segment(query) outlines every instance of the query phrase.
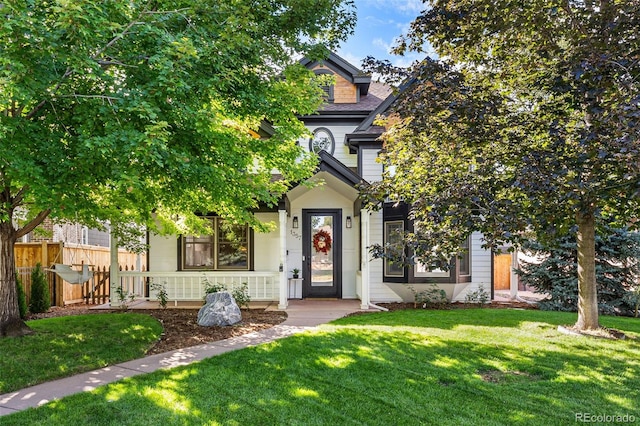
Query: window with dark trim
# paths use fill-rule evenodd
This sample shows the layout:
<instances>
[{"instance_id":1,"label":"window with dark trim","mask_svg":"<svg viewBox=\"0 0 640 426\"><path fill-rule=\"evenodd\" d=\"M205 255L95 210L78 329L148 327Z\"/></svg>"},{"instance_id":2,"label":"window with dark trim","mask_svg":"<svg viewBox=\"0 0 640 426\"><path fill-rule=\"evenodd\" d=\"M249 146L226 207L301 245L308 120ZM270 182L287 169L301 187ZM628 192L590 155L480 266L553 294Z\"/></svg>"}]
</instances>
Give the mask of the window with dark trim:
<instances>
[{"instance_id":1,"label":"window with dark trim","mask_svg":"<svg viewBox=\"0 0 640 426\"><path fill-rule=\"evenodd\" d=\"M384 259L383 282L428 283L459 283L471 281L471 261L470 236L462 244L462 253L451 260L450 268L441 269L419 264L408 267L393 262L389 259ZM394 242L393 237L394 231L398 229L413 231L413 222L408 219L409 207L402 202L394 203L384 203L383 210L383 243ZM404 254L408 257L414 254L410 252Z\"/></svg>"},{"instance_id":2,"label":"window with dark trim","mask_svg":"<svg viewBox=\"0 0 640 426\"><path fill-rule=\"evenodd\" d=\"M404 230L404 220L396 220L394 221L384 221L384 235L385 247L389 244L393 245L396 244L401 243L402 237ZM405 269L402 262L392 260L392 259L385 257L384 262L384 275L387 277L404 277L405 273Z\"/></svg>"},{"instance_id":3,"label":"window with dark trim","mask_svg":"<svg viewBox=\"0 0 640 426\"><path fill-rule=\"evenodd\" d=\"M233 225L218 217L211 218L214 235L192 236L182 236L181 241L181 269L186 270L249 270L251 266L252 245L250 236L251 232L248 225Z\"/></svg>"},{"instance_id":4,"label":"window with dark trim","mask_svg":"<svg viewBox=\"0 0 640 426\"><path fill-rule=\"evenodd\" d=\"M470 263L470 254L471 256L470 247L470 237L467 237L463 243L462 246L463 251L458 258L458 271L460 276L467 276L471 274Z\"/></svg>"},{"instance_id":5,"label":"window with dark trim","mask_svg":"<svg viewBox=\"0 0 640 426\"><path fill-rule=\"evenodd\" d=\"M317 127L313 132L313 134L309 141L309 150L317 154L318 153L323 150L330 154L334 155L335 147L335 141L334 137L332 133L328 128L322 127Z\"/></svg>"},{"instance_id":6,"label":"window with dark trim","mask_svg":"<svg viewBox=\"0 0 640 426\"><path fill-rule=\"evenodd\" d=\"M402 233L408 230L409 223L407 219L408 215L408 206L402 202L393 203L389 201L383 205L383 245L398 243L402 237ZM407 282L407 276L408 270L403 261L393 260L385 256L383 268L383 282ZM393 253L391 257L396 259L400 257L406 258L406 252L401 253Z\"/></svg>"}]
</instances>

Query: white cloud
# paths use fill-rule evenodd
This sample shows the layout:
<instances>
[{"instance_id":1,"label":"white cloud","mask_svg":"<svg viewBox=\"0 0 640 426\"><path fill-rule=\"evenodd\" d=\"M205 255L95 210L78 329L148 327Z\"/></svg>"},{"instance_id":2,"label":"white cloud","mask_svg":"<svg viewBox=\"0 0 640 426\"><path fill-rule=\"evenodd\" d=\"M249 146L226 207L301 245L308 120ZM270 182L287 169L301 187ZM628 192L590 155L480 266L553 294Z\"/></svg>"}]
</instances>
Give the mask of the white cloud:
<instances>
[{"instance_id":1,"label":"white cloud","mask_svg":"<svg viewBox=\"0 0 640 426\"><path fill-rule=\"evenodd\" d=\"M414 17L425 9L426 7L421 0L360 0L360 2L379 9L392 10L398 13Z\"/></svg>"},{"instance_id":2,"label":"white cloud","mask_svg":"<svg viewBox=\"0 0 640 426\"><path fill-rule=\"evenodd\" d=\"M376 38L372 40L372 45L379 48L383 50L387 53L390 53L392 45L381 38Z\"/></svg>"}]
</instances>

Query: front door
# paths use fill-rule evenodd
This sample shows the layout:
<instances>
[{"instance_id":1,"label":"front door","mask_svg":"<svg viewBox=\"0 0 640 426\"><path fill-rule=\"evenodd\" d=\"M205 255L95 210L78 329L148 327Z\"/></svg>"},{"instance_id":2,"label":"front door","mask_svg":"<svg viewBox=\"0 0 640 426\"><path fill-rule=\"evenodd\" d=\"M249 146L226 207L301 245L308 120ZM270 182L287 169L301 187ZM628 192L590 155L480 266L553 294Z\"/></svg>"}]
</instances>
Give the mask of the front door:
<instances>
[{"instance_id":1,"label":"front door","mask_svg":"<svg viewBox=\"0 0 640 426\"><path fill-rule=\"evenodd\" d=\"M314 298L340 298L342 294L341 275L341 209L302 209L303 224L303 297Z\"/></svg>"}]
</instances>

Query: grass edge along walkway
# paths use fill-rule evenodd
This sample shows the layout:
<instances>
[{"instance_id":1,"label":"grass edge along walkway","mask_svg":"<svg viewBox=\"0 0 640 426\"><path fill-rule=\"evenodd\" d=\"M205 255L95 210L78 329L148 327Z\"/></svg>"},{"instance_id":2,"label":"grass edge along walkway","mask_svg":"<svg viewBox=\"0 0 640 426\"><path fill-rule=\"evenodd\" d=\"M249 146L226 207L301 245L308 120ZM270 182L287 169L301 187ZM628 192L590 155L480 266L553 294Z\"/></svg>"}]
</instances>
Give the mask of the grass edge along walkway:
<instances>
[{"instance_id":1,"label":"grass edge along walkway","mask_svg":"<svg viewBox=\"0 0 640 426\"><path fill-rule=\"evenodd\" d=\"M125 313L107 313L65 316L27 321L27 325L34 330L33 334L16 338L0 339L0 395L34 385L142 357L159 338L162 332L162 325L154 318L149 315L129 312Z\"/></svg>"},{"instance_id":2,"label":"grass edge along walkway","mask_svg":"<svg viewBox=\"0 0 640 426\"><path fill-rule=\"evenodd\" d=\"M470 309L445 311L402 311L354 316L338 320L317 330L270 343L233 352L182 367L135 377L2 418L3 424L190 424L496 424L572 424L581 414L640 417L636 401L640 399L640 321L632 318L601 317L603 325L625 331L631 339L618 341L565 335L557 331L557 325L574 323L576 314L511 310Z\"/></svg>"}]
</instances>

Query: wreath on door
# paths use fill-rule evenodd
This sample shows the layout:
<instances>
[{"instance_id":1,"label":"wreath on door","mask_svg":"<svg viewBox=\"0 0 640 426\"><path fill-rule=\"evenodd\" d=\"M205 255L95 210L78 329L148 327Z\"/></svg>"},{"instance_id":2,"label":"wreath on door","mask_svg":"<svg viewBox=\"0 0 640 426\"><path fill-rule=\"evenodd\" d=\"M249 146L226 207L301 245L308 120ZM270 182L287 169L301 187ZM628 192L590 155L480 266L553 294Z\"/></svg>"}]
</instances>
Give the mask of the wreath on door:
<instances>
[{"instance_id":1,"label":"wreath on door","mask_svg":"<svg viewBox=\"0 0 640 426\"><path fill-rule=\"evenodd\" d=\"M322 252L327 255L331 248L332 242L330 234L323 230L321 230L314 234L313 239L313 245L316 252Z\"/></svg>"}]
</instances>

